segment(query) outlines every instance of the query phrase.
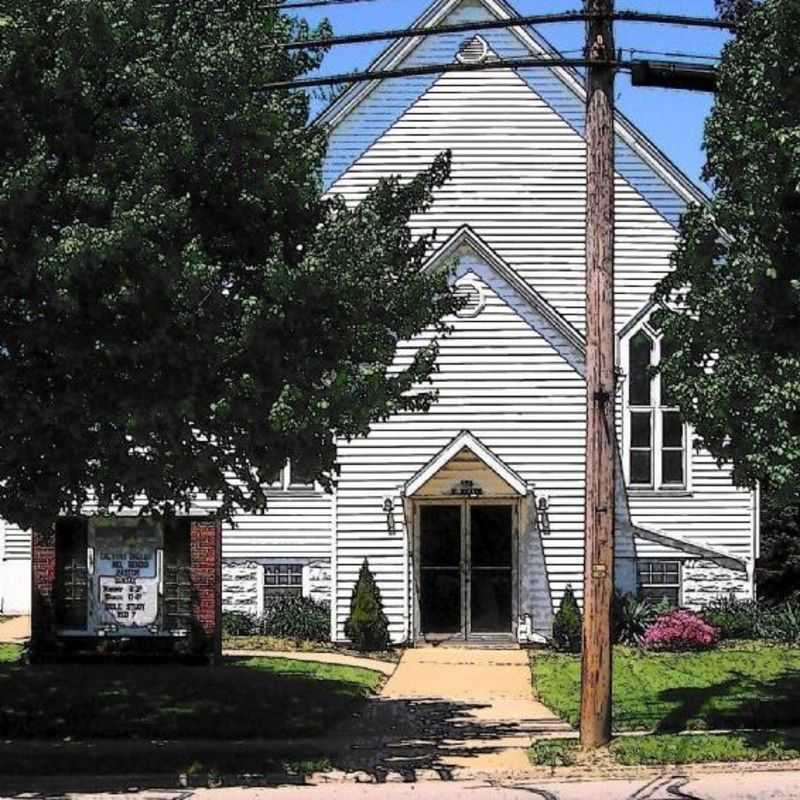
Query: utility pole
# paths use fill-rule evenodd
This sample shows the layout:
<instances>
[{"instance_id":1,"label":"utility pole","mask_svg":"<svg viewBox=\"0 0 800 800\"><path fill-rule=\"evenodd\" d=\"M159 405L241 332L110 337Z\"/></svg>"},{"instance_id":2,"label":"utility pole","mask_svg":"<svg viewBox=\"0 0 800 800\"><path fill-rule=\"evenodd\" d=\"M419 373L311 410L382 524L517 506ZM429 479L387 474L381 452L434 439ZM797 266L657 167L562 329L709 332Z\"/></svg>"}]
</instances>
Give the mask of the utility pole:
<instances>
[{"instance_id":1,"label":"utility pole","mask_svg":"<svg viewBox=\"0 0 800 800\"><path fill-rule=\"evenodd\" d=\"M615 378L614 283L614 79L613 0L584 0L587 23L586 58L598 62L587 67L586 122L587 169L586 174L586 379L587 388L585 532L580 738L583 748L594 748L607 744L611 737L611 696L612 674L611 609L614 581L614 543L616 434L614 411Z\"/></svg>"}]
</instances>

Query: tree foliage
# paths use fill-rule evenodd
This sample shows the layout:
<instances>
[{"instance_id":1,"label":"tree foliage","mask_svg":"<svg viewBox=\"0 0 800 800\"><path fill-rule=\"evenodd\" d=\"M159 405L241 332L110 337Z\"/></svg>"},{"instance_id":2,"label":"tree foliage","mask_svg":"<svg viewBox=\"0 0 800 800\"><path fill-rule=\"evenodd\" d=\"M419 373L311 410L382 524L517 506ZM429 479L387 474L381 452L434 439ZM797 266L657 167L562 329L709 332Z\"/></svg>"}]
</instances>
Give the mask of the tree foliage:
<instances>
[{"instance_id":1,"label":"tree foliage","mask_svg":"<svg viewBox=\"0 0 800 800\"><path fill-rule=\"evenodd\" d=\"M786 506L777 504L768 497L761 501L761 545L756 574L759 598L772 601L782 601L792 598L800 598L800 503Z\"/></svg>"},{"instance_id":2,"label":"tree foliage","mask_svg":"<svg viewBox=\"0 0 800 800\"><path fill-rule=\"evenodd\" d=\"M355 208L321 196L320 168L325 149L325 130L309 125L309 102L305 93L262 90L269 81L290 79L318 66L322 50L285 51L280 43L328 33L281 14L259 0L0 0L0 515L24 526L45 525L55 513L77 511L94 492L101 508L129 505L140 495L157 514L188 506L197 490L217 500L221 513L264 506L263 483L289 457L324 481L334 468L335 437L364 435L371 422L399 409L426 407L432 395L410 388L429 377L435 365L435 342L402 368L390 369L398 342L428 328L445 331L440 319L457 306L444 276L420 273L430 239L411 239L406 222L426 209L450 170L447 153L413 181L381 180Z\"/></svg>"},{"instance_id":3,"label":"tree foliage","mask_svg":"<svg viewBox=\"0 0 800 800\"><path fill-rule=\"evenodd\" d=\"M744 20L746 16L750 14L757 4L757 0L714 0L717 12L720 18L727 21L740 22Z\"/></svg>"},{"instance_id":4,"label":"tree foliage","mask_svg":"<svg viewBox=\"0 0 800 800\"><path fill-rule=\"evenodd\" d=\"M764 0L745 18L735 39L724 49L719 78L719 94L705 130L706 165L704 175L716 191L709 207L693 207L682 219L680 240L674 258L675 271L659 284L656 299L676 305L656 316L675 346L675 351L663 364L663 373L683 413L702 442L718 460L732 463L736 483L752 487L759 480L777 505L800 498L800 154L800 2L796 0Z\"/></svg>"}]
</instances>

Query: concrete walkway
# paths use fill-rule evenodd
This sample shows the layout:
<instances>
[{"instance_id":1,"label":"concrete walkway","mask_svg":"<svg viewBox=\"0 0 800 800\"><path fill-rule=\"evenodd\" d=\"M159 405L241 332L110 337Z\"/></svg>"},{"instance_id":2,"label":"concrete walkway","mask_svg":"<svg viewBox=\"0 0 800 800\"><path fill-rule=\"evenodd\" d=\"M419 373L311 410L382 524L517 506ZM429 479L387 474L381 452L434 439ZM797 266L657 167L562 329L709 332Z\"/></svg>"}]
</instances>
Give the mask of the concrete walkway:
<instances>
[{"instance_id":1,"label":"concrete walkway","mask_svg":"<svg viewBox=\"0 0 800 800\"><path fill-rule=\"evenodd\" d=\"M10 618L0 619L0 643L15 643L22 644L30 637L30 617L26 616L19 616Z\"/></svg>"},{"instance_id":2,"label":"concrete walkway","mask_svg":"<svg viewBox=\"0 0 800 800\"><path fill-rule=\"evenodd\" d=\"M432 770L444 776L454 776L459 770L486 773L523 771L529 769L527 751L533 739L548 735L569 733L571 728L533 698L527 652L521 651L448 647L408 649L378 698L369 704L360 719L345 726L337 734L354 743L351 748L361 756L353 759L352 768L375 774L401 774L408 780Z\"/></svg>"},{"instance_id":3,"label":"concrete walkway","mask_svg":"<svg viewBox=\"0 0 800 800\"><path fill-rule=\"evenodd\" d=\"M312 651L258 650L249 650L227 649L223 651L223 655L237 657L258 657L281 658L358 667L380 672L384 675L391 676L399 665L393 662L364 657L353 656L348 654L324 651L318 652Z\"/></svg>"}]
</instances>

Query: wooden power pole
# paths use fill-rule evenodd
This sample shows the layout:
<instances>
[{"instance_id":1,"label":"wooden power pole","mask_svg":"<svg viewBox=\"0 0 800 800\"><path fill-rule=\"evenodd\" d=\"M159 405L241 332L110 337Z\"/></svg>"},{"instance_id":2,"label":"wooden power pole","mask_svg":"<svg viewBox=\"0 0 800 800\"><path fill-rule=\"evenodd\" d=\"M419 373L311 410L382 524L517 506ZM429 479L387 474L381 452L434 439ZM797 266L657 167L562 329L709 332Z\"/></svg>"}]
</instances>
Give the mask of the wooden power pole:
<instances>
[{"instance_id":1,"label":"wooden power pole","mask_svg":"<svg viewBox=\"0 0 800 800\"><path fill-rule=\"evenodd\" d=\"M585 532L582 669L580 737L583 748L594 748L609 743L611 736L611 685L612 677L611 606L614 582L614 537L616 436L614 410L615 377L614 283L614 83L613 0L583 0L588 16L586 53L587 59L600 61L587 67L586 126L587 161L586 180L586 369L587 395Z\"/></svg>"}]
</instances>

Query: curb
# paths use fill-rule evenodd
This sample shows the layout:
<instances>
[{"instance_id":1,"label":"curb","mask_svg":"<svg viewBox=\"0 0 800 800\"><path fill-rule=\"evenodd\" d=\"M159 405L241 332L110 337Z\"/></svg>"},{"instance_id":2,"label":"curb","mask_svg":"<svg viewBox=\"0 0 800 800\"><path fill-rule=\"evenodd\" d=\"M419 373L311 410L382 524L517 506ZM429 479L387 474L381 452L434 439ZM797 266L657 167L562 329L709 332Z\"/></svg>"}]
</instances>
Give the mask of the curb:
<instances>
[{"instance_id":1,"label":"curb","mask_svg":"<svg viewBox=\"0 0 800 800\"><path fill-rule=\"evenodd\" d=\"M646 779L665 777L690 777L739 772L754 773L797 772L800 768L800 760L779 762L720 762L692 765L671 765L615 768L579 769L564 767L498 772L475 771L465 768L418 770L412 774L393 771L375 775L364 771L345 772L337 771L306 774L268 773L175 775L171 774L103 775L88 776L60 775L41 777L9 775L0 775L0 784L8 795L30 792L44 793L170 791L185 789L252 788L281 786L442 782L487 782L494 784L505 781L526 782L581 782Z\"/></svg>"}]
</instances>

